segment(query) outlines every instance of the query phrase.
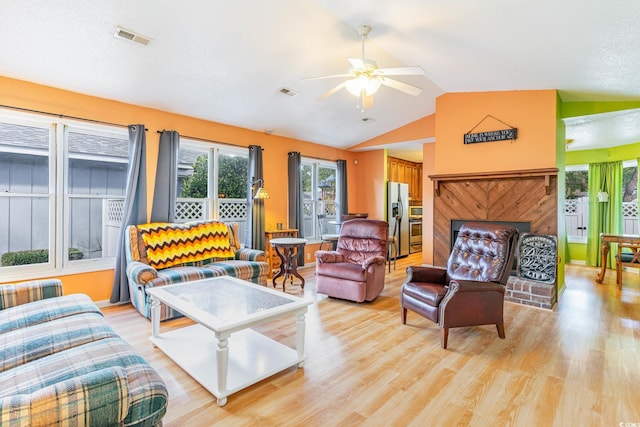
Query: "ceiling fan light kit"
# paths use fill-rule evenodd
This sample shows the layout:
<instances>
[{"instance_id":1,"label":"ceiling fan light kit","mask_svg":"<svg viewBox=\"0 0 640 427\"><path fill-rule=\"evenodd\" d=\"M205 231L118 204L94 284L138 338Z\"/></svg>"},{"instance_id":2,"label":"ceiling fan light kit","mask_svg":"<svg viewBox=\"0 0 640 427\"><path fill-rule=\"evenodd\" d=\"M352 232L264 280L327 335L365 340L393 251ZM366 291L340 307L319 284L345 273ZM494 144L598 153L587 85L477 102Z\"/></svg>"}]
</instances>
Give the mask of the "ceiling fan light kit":
<instances>
[{"instance_id":1,"label":"ceiling fan light kit","mask_svg":"<svg viewBox=\"0 0 640 427\"><path fill-rule=\"evenodd\" d=\"M322 79L340 77L347 77L349 78L322 95L319 99L324 99L334 94L344 87L350 94L359 98L359 103L362 110L373 107L374 104L372 95L376 93L381 86L384 85L399 91L415 96L419 95L422 91L421 88L396 80L387 77L389 76L406 75L424 75L424 70L418 66L408 67L386 68L379 68L376 61L365 57L365 40L372 28L367 25L362 25L358 27L358 32L361 37L361 58L347 58L351 66L347 74L319 77L314 79Z\"/></svg>"}]
</instances>

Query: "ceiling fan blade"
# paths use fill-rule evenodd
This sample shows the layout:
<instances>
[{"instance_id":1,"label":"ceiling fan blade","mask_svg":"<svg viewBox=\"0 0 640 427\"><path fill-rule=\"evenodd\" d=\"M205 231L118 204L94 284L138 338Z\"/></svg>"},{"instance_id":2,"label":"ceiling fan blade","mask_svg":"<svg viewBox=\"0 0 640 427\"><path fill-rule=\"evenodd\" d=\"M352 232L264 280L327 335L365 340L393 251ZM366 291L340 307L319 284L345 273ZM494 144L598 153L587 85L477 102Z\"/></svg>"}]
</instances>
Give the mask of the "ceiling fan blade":
<instances>
[{"instance_id":1,"label":"ceiling fan blade","mask_svg":"<svg viewBox=\"0 0 640 427\"><path fill-rule=\"evenodd\" d=\"M402 82L393 79L387 78L380 79L382 84L405 93L415 96L419 95L422 91L422 89L418 87Z\"/></svg>"},{"instance_id":2,"label":"ceiling fan blade","mask_svg":"<svg viewBox=\"0 0 640 427\"><path fill-rule=\"evenodd\" d=\"M337 92L345 86L346 82L347 81L345 81L334 87L319 97L318 99L321 100L325 99Z\"/></svg>"},{"instance_id":3,"label":"ceiling fan blade","mask_svg":"<svg viewBox=\"0 0 640 427\"><path fill-rule=\"evenodd\" d=\"M349 74L335 74L337 75L332 75L316 77L302 79L305 80L316 80L323 79L336 78L340 77L342 78L349 77L353 77Z\"/></svg>"},{"instance_id":4,"label":"ceiling fan blade","mask_svg":"<svg viewBox=\"0 0 640 427\"><path fill-rule=\"evenodd\" d=\"M385 76L396 75L424 75L424 71L421 67L417 66L410 67L387 68L377 69L377 73Z\"/></svg>"}]
</instances>

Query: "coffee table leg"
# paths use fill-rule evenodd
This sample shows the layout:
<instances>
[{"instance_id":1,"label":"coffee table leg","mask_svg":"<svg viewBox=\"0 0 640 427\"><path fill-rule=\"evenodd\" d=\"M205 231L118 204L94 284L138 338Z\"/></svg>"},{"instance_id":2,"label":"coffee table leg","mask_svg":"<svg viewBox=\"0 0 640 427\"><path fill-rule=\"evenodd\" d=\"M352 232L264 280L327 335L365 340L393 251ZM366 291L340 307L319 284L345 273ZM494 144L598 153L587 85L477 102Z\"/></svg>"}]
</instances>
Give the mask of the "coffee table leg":
<instances>
[{"instance_id":1,"label":"coffee table leg","mask_svg":"<svg viewBox=\"0 0 640 427\"><path fill-rule=\"evenodd\" d=\"M160 319L161 315L160 311L161 305L160 300L159 300L152 296L151 299L151 312L152 334L153 339L158 338L159 334Z\"/></svg>"},{"instance_id":2,"label":"coffee table leg","mask_svg":"<svg viewBox=\"0 0 640 427\"><path fill-rule=\"evenodd\" d=\"M304 351L305 329L305 318L306 308L297 312L296 317L296 347L299 359L303 359L298 363L298 367L301 368L304 366Z\"/></svg>"},{"instance_id":3,"label":"coffee table leg","mask_svg":"<svg viewBox=\"0 0 640 427\"><path fill-rule=\"evenodd\" d=\"M217 361L217 371L218 389L221 394L226 393L226 389L228 366L228 334L218 336ZM227 396L216 399L219 406L224 406L227 402Z\"/></svg>"}]
</instances>

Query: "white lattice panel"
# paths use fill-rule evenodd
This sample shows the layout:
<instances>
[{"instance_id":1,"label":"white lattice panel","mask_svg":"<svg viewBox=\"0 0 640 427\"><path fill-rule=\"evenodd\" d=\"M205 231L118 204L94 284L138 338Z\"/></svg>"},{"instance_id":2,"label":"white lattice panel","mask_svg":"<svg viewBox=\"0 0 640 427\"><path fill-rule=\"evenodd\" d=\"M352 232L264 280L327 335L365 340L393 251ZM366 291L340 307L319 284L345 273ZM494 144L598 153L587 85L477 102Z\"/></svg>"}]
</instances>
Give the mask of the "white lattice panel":
<instances>
[{"instance_id":1,"label":"white lattice panel","mask_svg":"<svg viewBox=\"0 0 640 427\"><path fill-rule=\"evenodd\" d=\"M247 215L247 201L239 199L231 200L224 200L220 199L219 202L219 207L218 218L221 220L229 220L246 219Z\"/></svg>"},{"instance_id":2,"label":"white lattice panel","mask_svg":"<svg viewBox=\"0 0 640 427\"><path fill-rule=\"evenodd\" d=\"M175 213L176 221L189 221L196 220L205 219L205 205L206 201L177 201Z\"/></svg>"},{"instance_id":3,"label":"white lattice panel","mask_svg":"<svg viewBox=\"0 0 640 427\"><path fill-rule=\"evenodd\" d=\"M124 199L108 199L104 202L106 203L105 216L105 222L109 225L120 225L122 222L124 207Z\"/></svg>"},{"instance_id":4,"label":"white lattice panel","mask_svg":"<svg viewBox=\"0 0 640 427\"><path fill-rule=\"evenodd\" d=\"M623 202L623 217L626 218L638 218L638 204L635 202Z\"/></svg>"},{"instance_id":5,"label":"white lattice panel","mask_svg":"<svg viewBox=\"0 0 640 427\"><path fill-rule=\"evenodd\" d=\"M569 200L565 200L565 204L564 211L565 214L576 214L577 212L577 201L574 199L567 199Z\"/></svg>"}]
</instances>

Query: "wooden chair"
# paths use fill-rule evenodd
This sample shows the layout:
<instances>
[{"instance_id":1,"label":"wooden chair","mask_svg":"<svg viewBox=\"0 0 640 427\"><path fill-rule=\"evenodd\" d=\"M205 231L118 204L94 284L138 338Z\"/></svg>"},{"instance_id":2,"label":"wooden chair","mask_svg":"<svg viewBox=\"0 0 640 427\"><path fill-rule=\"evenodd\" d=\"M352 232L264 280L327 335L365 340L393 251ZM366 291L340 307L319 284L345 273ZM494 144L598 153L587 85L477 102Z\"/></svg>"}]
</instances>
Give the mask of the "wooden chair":
<instances>
[{"instance_id":1,"label":"wooden chair","mask_svg":"<svg viewBox=\"0 0 640 427\"><path fill-rule=\"evenodd\" d=\"M622 289L622 271L624 266L636 268L640 268L640 245L629 243L618 243L618 250L616 258L616 281L619 288ZM628 251L624 251L624 249L628 249Z\"/></svg>"},{"instance_id":2,"label":"wooden chair","mask_svg":"<svg viewBox=\"0 0 640 427\"><path fill-rule=\"evenodd\" d=\"M318 214L317 216L318 220L318 224L320 232L321 243L320 244L319 250L322 250L323 243L328 243L331 245L331 249L335 250L339 238L339 234L333 233L329 233L328 230L327 218L326 214Z\"/></svg>"}]
</instances>

